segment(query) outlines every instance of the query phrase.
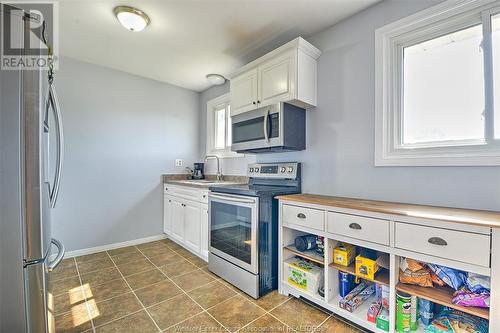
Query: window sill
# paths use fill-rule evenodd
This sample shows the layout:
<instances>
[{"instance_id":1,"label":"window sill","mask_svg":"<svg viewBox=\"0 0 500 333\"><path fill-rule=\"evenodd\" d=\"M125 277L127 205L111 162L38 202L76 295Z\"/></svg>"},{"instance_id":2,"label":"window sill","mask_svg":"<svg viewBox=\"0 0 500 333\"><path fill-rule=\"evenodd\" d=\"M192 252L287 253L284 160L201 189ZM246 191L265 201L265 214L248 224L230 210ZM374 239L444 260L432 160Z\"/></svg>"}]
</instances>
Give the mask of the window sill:
<instances>
[{"instance_id":1,"label":"window sill","mask_svg":"<svg viewBox=\"0 0 500 333\"><path fill-rule=\"evenodd\" d=\"M375 166L466 166L500 166L500 148L494 147L467 147L455 147L455 149L438 148L434 149L421 149L382 151L377 151L375 155Z\"/></svg>"}]
</instances>

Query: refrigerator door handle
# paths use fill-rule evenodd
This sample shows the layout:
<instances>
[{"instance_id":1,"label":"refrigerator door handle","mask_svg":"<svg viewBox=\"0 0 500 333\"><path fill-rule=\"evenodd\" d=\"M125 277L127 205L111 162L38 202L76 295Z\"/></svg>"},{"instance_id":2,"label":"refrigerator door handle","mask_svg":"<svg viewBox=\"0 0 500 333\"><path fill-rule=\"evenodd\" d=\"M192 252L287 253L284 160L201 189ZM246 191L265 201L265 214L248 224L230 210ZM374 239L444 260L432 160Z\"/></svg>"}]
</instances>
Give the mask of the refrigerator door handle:
<instances>
[{"instance_id":1,"label":"refrigerator door handle","mask_svg":"<svg viewBox=\"0 0 500 333\"><path fill-rule=\"evenodd\" d=\"M49 94L48 105L53 110L56 127L57 137L57 159L54 182L52 189L50 193L50 203L52 208L54 208L56 204L59 191L63 166L63 154L64 140L62 122L59 104L55 90L53 84L49 84Z\"/></svg>"},{"instance_id":2,"label":"refrigerator door handle","mask_svg":"<svg viewBox=\"0 0 500 333\"><path fill-rule=\"evenodd\" d=\"M54 244L58 249L58 253L54 260L48 263L48 271L50 272L54 270L57 267L64 257L65 253L65 248L63 244L59 241L56 239L52 238L51 240L51 244Z\"/></svg>"}]
</instances>

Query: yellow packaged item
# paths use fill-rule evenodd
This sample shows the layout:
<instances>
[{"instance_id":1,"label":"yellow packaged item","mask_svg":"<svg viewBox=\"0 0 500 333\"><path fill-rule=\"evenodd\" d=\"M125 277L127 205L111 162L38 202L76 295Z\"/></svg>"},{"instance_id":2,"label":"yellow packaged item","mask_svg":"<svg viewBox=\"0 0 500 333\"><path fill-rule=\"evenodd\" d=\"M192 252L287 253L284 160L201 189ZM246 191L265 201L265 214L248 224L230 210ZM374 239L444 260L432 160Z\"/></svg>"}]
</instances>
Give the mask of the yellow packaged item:
<instances>
[{"instance_id":1,"label":"yellow packaged item","mask_svg":"<svg viewBox=\"0 0 500 333\"><path fill-rule=\"evenodd\" d=\"M342 243L333 250L333 259L334 263L340 265L344 266L348 266L354 261L356 252L356 247L353 245L345 243Z\"/></svg>"},{"instance_id":2,"label":"yellow packaged item","mask_svg":"<svg viewBox=\"0 0 500 333\"><path fill-rule=\"evenodd\" d=\"M378 271L379 267L376 262L376 260L374 260L357 255L355 262L355 268L356 274L357 274L363 278L370 279L368 280L373 280L375 277L376 272Z\"/></svg>"}]
</instances>

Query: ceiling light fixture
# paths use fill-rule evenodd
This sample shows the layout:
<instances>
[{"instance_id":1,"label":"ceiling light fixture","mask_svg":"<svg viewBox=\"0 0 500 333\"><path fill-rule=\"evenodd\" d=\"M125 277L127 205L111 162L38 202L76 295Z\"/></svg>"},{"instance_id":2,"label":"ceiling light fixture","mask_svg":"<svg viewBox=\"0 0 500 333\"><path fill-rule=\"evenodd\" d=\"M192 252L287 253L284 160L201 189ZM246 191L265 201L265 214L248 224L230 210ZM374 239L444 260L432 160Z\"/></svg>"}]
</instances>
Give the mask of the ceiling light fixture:
<instances>
[{"instance_id":1,"label":"ceiling light fixture","mask_svg":"<svg viewBox=\"0 0 500 333\"><path fill-rule=\"evenodd\" d=\"M219 74L215 74L213 73L211 74L207 74L206 77L211 84L216 85L220 85L224 84L226 80L225 77Z\"/></svg>"},{"instance_id":2,"label":"ceiling light fixture","mask_svg":"<svg viewBox=\"0 0 500 333\"><path fill-rule=\"evenodd\" d=\"M140 10L136 8L128 6L118 6L114 8L113 12L116 17L123 27L130 31L138 32L143 30L145 28L150 24L151 20L147 14Z\"/></svg>"}]
</instances>

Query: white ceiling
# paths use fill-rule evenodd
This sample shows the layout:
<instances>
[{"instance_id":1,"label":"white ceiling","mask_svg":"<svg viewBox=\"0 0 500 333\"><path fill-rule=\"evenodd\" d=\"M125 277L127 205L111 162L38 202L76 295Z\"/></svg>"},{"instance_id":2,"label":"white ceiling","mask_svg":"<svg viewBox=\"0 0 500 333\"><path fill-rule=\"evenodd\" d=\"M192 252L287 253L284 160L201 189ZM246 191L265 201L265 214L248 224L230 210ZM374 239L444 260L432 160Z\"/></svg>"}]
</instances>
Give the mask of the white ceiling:
<instances>
[{"instance_id":1,"label":"white ceiling","mask_svg":"<svg viewBox=\"0 0 500 333\"><path fill-rule=\"evenodd\" d=\"M60 5L60 55L66 56L139 75L201 92L210 86L205 77L209 73L229 74L242 65L300 35L306 38L373 4L379 0L157 0L117 1L111 0L61 0ZM116 5L130 5L145 11L153 21L143 32L130 32L123 28L111 13Z\"/></svg>"}]
</instances>

